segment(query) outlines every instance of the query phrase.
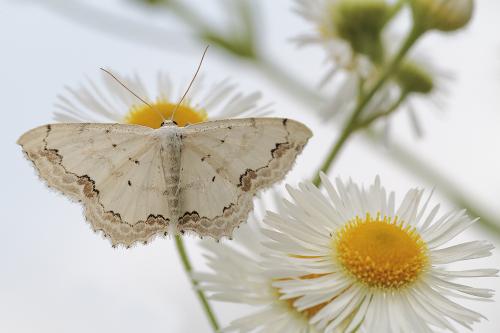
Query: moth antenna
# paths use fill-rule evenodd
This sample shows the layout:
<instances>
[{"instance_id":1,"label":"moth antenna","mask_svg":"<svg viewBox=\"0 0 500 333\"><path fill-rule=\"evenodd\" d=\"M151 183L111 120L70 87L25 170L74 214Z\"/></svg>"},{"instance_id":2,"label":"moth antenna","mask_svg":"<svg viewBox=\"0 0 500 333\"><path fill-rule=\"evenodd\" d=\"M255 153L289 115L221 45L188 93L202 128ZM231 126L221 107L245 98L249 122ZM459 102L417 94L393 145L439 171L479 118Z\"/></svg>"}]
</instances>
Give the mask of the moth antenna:
<instances>
[{"instance_id":1,"label":"moth antenna","mask_svg":"<svg viewBox=\"0 0 500 333\"><path fill-rule=\"evenodd\" d=\"M109 75L122 86L133 95L143 103L149 107L157 113L162 119L164 121L166 120L160 112L154 108L151 104L146 101L133 91L129 88L123 83L112 73L110 71L103 68L99 68L103 71Z\"/></svg>"},{"instance_id":2,"label":"moth antenna","mask_svg":"<svg viewBox=\"0 0 500 333\"><path fill-rule=\"evenodd\" d=\"M177 110L186 96L195 80L199 72L204 59L209 47L209 45L207 45L203 53L195 73L194 74L186 90L174 109L171 115L171 116L170 120L173 121L174 117L175 114Z\"/></svg>"}]
</instances>

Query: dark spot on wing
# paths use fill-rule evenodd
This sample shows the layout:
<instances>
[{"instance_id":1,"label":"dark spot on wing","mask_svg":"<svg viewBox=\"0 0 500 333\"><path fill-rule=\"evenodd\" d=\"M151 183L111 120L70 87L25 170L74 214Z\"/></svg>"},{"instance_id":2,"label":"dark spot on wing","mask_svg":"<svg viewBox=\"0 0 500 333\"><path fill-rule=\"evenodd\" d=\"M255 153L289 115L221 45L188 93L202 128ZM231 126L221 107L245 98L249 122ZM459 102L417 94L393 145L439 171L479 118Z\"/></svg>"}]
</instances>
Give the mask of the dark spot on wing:
<instances>
[{"instance_id":1,"label":"dark spot on wing","mask_svg":"<svg viewBox=\"0 0 500 333\"><path fill-rule=\"evenodd\" d=\"M115 149L117 146L117 144L112 144L112 145Z\"/></svg>"},{"instance_id":2,"label":"dark spot on wing","mask_svg":"<svg viewBox=\"0 0 500 333\"><path fill-rule=\"evenodd\" d=\"M215 180L216 176L213 176L212 181L213 183Z\"/></svg>"},{"instance_id":3,"label":"dark spot on wing","mask_svg":"<svg viewBox=\"0 0 500 333\"><path fill-rule=\"evenodd\" d=\"M210 158L212 156L209 154L207 155L202 157L201 159L202 163L206 158Z\"/></svg>"},{"instance_id":4,"label":"dark spot on wing","mask_svg":"<svg viewBox=\"0 0 500 333\"><path fill-rule=\"evenodd\" d=\"M131 186L132 184L130 180L128 180L128 185Z\"/></svg>"}]
</instances>

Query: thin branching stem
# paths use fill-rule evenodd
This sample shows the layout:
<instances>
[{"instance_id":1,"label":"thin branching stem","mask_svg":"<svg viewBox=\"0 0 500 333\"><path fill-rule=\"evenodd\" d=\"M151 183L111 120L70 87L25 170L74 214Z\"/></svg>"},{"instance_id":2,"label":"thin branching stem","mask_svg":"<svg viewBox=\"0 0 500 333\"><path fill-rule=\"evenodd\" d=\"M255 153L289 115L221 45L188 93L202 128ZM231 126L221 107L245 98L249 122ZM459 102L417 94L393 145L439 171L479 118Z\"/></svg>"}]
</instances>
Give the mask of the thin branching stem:
<instances>
[{"instance_id":1,"label":"thin branching stem","mask_svg":"<svg viewBox=\"0 0 500 333\"><path fill-rule=\"evenodd\" d=\"M192 285L196 292L198 298L214 332L218 332L219 326L217 319L214 312L211 307L203 291L198 288L198 282L192 276L192 266L186 251L182 237L176 234L175 238L175 242L181 261L186 272L190 280Z\"/></svg>"},{"instance_id":2,"label":"thin branching stem","mask_svg":"<svg viewBox=\"0 0 500 333\"><path fill-rule=\"evenodd\" d=\"M328 155L313 179L313 184L319 186L321 182L320 176L321 172L327 174L343 147L350 137L353 134L360 128L358 125L359 119L361 115L370 101L396 71L399 65L409 50L415 43L421 35L421 30L415 28L410 31L408 36L403 43L399 50L388 65L384 69L381 75L374 85L369 90L358 102L354 110L345 125L339 137L332 147Z\"/></svg>"},{"instance_id":3,"label":"thin branching stem","mask_svg":"<svg viewBox=\"0 0 500 333\"><path fill-rule=\"evenodd\" d=\"M367 128L373 124L376 121L380 119L389 117L392 113L396 112L401 105L409 95L409 91L402 91L396 101L390 106L385 110L377 112L371 114L359 121L357 125L356 130Z\"/></svg>"}]
</instances>

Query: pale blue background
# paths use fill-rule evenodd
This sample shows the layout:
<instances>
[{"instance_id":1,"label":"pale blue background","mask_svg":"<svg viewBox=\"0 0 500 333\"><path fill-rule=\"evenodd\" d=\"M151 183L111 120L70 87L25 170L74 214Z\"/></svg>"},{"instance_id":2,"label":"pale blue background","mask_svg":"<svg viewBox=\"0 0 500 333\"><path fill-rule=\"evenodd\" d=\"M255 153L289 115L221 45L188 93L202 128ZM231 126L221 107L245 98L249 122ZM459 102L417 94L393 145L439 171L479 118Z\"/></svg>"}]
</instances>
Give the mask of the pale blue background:
<instances>
[{"instance_id":1,"label":"pale blue background","mask_svg":"<svg viewBox=\"0 0 500 333\"><path fill-rule=\"evenodd\" d=\"M157 240L147 247L139 246L131 250L113 249L84 223L80 208L63 197L50 191L36 178L30 165L24 159L15 141L21 133L38 125L50 122L56 96L66 84L75 85L86 76L99 77L98 67L109 67L126 74L136 71L146 79L152 79L158 69L170 72L175 82L183 82L191 76L203 48L183 33L186 29L170 16L152 15L127 1L86 1L144 26L149 44L138 43L83 26L61 15L57 4L75 1L0 1L0 140L2 188L0 192L0 332L16 333L27 332L131 332L209 332L208 325L181 267L171 240ZM403 142L462 187L480 205L494 216L500 216L499 200L500 194L500 36L500 0L481 0L478 4L474 20L467 30L451 37L435 34L419 45L420 51L457 74L452 83L446 112L434 113L420 109L426 135L424 140L415 143L405 117L398 117L393 126L392 140ZM311 174L325 152L326 143L331 142L335 127L323 128L314 113L276 88L249 66L242 66L212 48L202 70L211 82L230 76L246 91L258 89L264 93L266 101L274 101L277 112L304 121L315 130L315 135L289 179L292 183ZM289 38L308 29L309 25L290 12L291 0L267 1L256 1L262 10L261 31L265 33L265 51L287 66L292 73L312 84L321 76L323 53L318 49L298 50L288 42ZM401 194L412 186L432 187L390 162L381 154L356 139L343 154L334 174L367 183L379 173L385 185ZM475 326L475 332L500 332L499 304L495 303L476 303L471 306L490 319ZM242 307L216 303L216 309L224 323L245 311ZM191 1L200 11L217 18L217 7L214 1ZM195 238L187 241L196 267L204 267ZM500 241L475 228L464 235L463 239L486 238L500 246ZM483 266L500 267L498 249L493 257L483 261ZM499 278L480 280L483 286L500 289ZM438 193L433 202L443 201L446 208L451 207ZM154 26L171 32L165 38ZM119 33L130 34L126 27L121 27Z\"/></svg>"}]
</instances>

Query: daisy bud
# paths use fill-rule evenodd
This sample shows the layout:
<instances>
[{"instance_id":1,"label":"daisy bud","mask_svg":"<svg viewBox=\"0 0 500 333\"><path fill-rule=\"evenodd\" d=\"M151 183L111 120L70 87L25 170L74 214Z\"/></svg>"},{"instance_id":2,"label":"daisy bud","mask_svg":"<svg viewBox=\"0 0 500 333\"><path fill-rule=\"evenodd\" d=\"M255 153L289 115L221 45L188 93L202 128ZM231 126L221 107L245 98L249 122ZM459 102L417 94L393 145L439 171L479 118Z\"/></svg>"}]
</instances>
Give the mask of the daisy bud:
<instances>
[{"instance_id":1,"label":"daisy bud","mask_svg":"<svg viewBox=\"0 0 500 333\"><path fill-rule=\"evenodd\" d=\"M383 48L380 37L381 32L389 17L391 8L387 1L383 0L341 0L332 4L330 8L331 17L338 35L342 38L350 43L353 50L358 53L366 55L373 61L377 63L381 61L383 56Z\"/></svg>"},{"instance_id":2,"label":"daisy bud","mask_svg":"<svg viewBox=\"0 0 500 333\"><path fill-rule=\"evenodd\" d=\"M474 5L473 0L410 0L411 5L415 22L420 25L424 29L434 29L444 31L452 31L457 30L465 26L471 19Z\"/></svg>"},{"instance_id":3,"label":"daisy bud","mask_svg":"<svg viewBox=\"0 0 500 333\"><path fill-rule=\"evenodd\" d=\"M406 61L401 64L397 74L396 75L396 81L403 91L415 93L427 94L431 92L434 88L434 81L432 75L421 66L414 62L410 61Z\"/></svg>"}]
</instances>

